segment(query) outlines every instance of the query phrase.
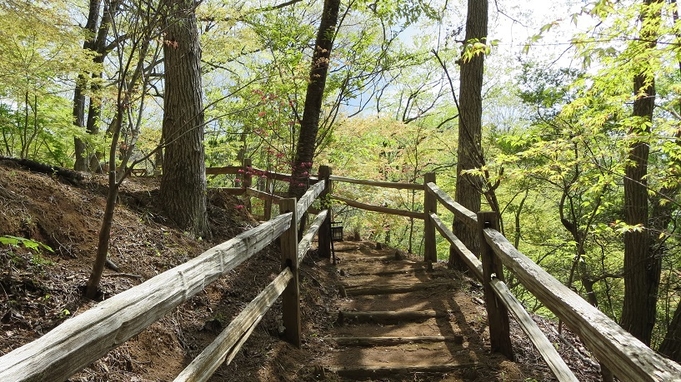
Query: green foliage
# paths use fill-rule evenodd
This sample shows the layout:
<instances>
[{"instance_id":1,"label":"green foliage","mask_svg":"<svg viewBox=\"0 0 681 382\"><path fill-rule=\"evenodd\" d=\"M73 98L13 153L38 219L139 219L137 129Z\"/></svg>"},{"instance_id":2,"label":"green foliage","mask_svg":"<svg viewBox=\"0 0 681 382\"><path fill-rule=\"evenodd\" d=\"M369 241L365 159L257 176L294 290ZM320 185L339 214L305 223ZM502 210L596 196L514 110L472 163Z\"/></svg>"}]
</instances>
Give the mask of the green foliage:
<instances>
[{"instance_id":1,"label":"green foliage","mask_svg":"<svg viewBox=\"0 0 681 382\"><path fill-rule=\"evenodd\" d=\"M78 133L72 128L71 103L61 94L72 89L78 71L92 69L91 55L81 48L83 36L78 29L59 22L69 18L67 5L60 1L16 4L12 2L0 4L0 51L4 52L0 61L0 99L0 134L2 141L0 151L3 155L27 158L70 166L73 137Z\"/></svg>"},{"instance_id":2,"label":"green foliage","mask_svg":"<svg viewBox=\"0 0 681 382\"><path fill-rule=\"evenodd\" d=\"M40 242L25 238L8 235L0 236L0 244L5 245L16 247L21 246L33 251L38 251L42 249L46 250L50 252L54 252L52 248Z\"/></svg>"}]
</instances>

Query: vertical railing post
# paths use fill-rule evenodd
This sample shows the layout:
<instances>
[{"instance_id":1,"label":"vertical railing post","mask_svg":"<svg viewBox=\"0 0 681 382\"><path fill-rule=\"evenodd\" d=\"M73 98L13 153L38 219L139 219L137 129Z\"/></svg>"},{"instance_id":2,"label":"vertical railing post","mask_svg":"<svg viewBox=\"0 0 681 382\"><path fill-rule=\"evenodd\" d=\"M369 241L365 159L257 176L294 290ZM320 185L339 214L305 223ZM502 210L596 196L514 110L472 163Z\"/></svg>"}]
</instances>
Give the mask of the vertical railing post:
<instances>
[{"instance_id":1,"label":"vertical railing post","mask_svg":"<svg viewBox=\"0 0 681 382\"><path fill-rule=\"evenodd\" d=\"M282 294L282 302L283 324L285 328L285 339L296 347L300 347L301 343L301 328L299 287L298 264L298 228L295 197L281 200L280 207L282 214L292 212L292 219L290 227L281 237L281 263L282 269L289 267L293 275L292 279Z\"/></svg>"},{"instance_id":2,"label":"vertical railing post","mask_svg":"<svg viewBox=\"0 0 681 382\"><path fill-rule=\"evenodd\" d=\"M435 184L436 178L435 173L428 173L424 175L424 235L424 260L431 267L430 263L437 262L437 254L435 230L434 223L430 216L431 213L437 213L437 201L434 195L429 190L427 184L431 182Z\"/></svg>"},{"instance_id":3,"label":"vertical railing post","mask_svg":"<svg viewBox=\"0 0 681 382\"><path fill-rule=\"evenodd\" d=\"M490 337L491 351L505 355L508 359L513 360L513 353L510 338L509 319L508 310L501 300L497 297L491 285L492 279L504 280L503 269L503 265L494 253L492 249L485 239L484 229L489 228L499 230L498 214L495 212L477 212L480 252L483 269L483 278L484 294L488 318Z\"/></svg>"},{"instance_id":4,"label":"vertical railing post","mask_svg":"<svg viewBox=\"0 0 681 382\"><path fill-rule=\"evenodd\" d=\"M331 223L332 215L330 199L329 197L330 193L331 183L330 178L332 170L329 166L320 166L318 176L320 180L324 179L325 185L324 191L320 194L321 206L322 209L328 209L328 213L326 219L321 225L318 232L318 246L319 256L323 258L331 258Z\"/></svg>"},{"instance_id":5,"label":"vertical railing post","mask_svg":"<svg viewBox=\"0 0 681 382\"><path fill-rule=\"evenodd\" d=\"M272 210L273 196L274 192L273 187L274 181L270 177L269 172L266 180L265 191L269 196L265 199L264 206L264 219L268 222L271 218Z\"/></svg>"},{"instance_id":6,"label":"vertical railing post","mask_svg":"<svg viewBox=\"0 0 681 382\"><path fill-rule=\"evenodd\" d=\"M250 188L252 184L252 158L244 158L243 163L243 175L242 186L244 193L245 206L248 212L252 212L252 208L251 199L248 193L248 188Z\"/></svg>"}]
</instances>

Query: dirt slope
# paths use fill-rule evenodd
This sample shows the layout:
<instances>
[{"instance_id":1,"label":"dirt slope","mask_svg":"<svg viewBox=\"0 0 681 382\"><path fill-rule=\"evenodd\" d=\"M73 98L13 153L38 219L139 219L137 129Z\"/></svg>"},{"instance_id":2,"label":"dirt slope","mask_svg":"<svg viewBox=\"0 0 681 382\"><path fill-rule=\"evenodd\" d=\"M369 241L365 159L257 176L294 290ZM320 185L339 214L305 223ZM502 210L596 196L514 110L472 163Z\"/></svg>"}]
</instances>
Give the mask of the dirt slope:
<instances>
[{"instance_id":1,"label":"dirt slope","mask_svg":"<svg viewBox=\"0 0 681 382\"><path fill-rule=\"evenodd\" d=\"M53 247L54 253L0 245L0 356L31 341L70 317L81 313L97 303L80 298L93 261L106 190L104 177L87 175L80 183L65 182L57 176L31 172L10 161L0 161L0 234L29 238ZM215 283L143 332L72 377L70 381L171 381L279 271L279 254L270 247ZM357 271L343 266L351 261L342 261L339 269L310 252L301 267L302 318L304 339L302 349L295 349L279 339L280 309L279 303L268 313L232 364L219 368L211 381L285 381L340 380L344 379L331 371L330 357L337 353L339 345L330 339L339 336L351 326L339 326L338 309L352 310L370 301L346 299L340 296L342 282L346 282L345 293L352 289L346 278ZM125 182L117 209L111 242L110 259L119 267L117 271L107 269L102 282L102 298L106 298L140 283L257 224L242 208L243 201L220 193L210 192L209 217L214 236L213 241L196 240L173 226L172 219L164 215L157 202L157 180L150 178L134 178ZM519 331L515 334L519 364L515 365L485 354L485 320L478 289L470 280L441 271L442 276L453 284L398 299L414 308L423 302L421 293L455 294L441 303L458 304L461 313L454 313L453 305L441 306L451 315L447 318L435 318L423 327L440 328L442 335L460 335L461 344L454 344L479 358L474 374L451 374L469 380L489 376L489 380L548 380L546 368ZM593 380L595 368L577 345L568 356L581 371L580 380ZM408 376L409 380L434 380L428 374L416 373ZM376 245L371 243L339 244L354 245L366 252ZM396 376L369 378L364 380L403 380ZM444 321L451 323L451 332L442 332ZM423 335L406 329L398 335ZM381 305L375 309L399 310L389 305ZM357 279L361 285L371 280ZM436 379L449 378L445 373Z\"/></svg>"}]
</instances>

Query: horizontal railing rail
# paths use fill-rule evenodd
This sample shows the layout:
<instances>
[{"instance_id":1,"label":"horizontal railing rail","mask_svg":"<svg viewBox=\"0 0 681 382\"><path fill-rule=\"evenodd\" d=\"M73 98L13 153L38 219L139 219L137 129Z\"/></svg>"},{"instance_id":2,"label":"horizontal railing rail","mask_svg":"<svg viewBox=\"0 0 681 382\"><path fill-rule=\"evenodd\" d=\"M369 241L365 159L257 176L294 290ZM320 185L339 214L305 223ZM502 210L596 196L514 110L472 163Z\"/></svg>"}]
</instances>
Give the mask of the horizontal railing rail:
<instances>
[{"instance_id":1,"label":"horizontal railing rail","mask_svg":"<svg viewBox=\"0 0 681 382\"><path fill-rule=\"evenodd\" d=\"M188 261L95 305L90 309L67 320L43 336L0 357L0 381L60 381L65 380L142 331L181 304L273 242L278 237L282 236L282 273L256 297L207 349L179 375L177 381L183 380L202 381L208 379L221 363L232 358L279 295L284 294L284 323L287 339L296 344L300 345L300 322L297 265L311 246L312 238L325 223L329 224L327 211L322 210L299 243L297 236L297 227L304 213L325 190L325 180L312 186L300 200L288 199L281 201L290 209L277 217L208 250ZM289 243L287 251L283 243Z\"/></svg>"},{"instance_id":2,"label":"horizontal railing rail","mask_svg":"<svg viewBox=\"0 0 681 382\"><path fill-rule=\"evenodd\" d=\"M424 259L428 262L437 261L434 232L439 232L450 244L452 251L457 254L470 270L475 278L483 283L493 351L501 352L512 358L508 317L509 311L533 343L559 381L577 381L577 379L523 306L512 294L503 281L504 267L515 275L522 285L569 327L573 329L599 361L623 381L681 381L681 365L658 354L623 329L619 325L550 275L515 248L494 226L498 217L495 213L474 213L455 201L435 184L435 174L426 174L423 185L392 182L366 181L331 175L331 181L397 189L424 190L424 211L403 211L383 206L370 205L332 194L333 199L353 207L370 211L424 219ZM468 226L477 228L480 233L481 252L475 255L441 219L437 213L438 203L451 212L454 217ZM484 256L485 247L489 247L488 256Z\"/></svg>"}]
</instances>

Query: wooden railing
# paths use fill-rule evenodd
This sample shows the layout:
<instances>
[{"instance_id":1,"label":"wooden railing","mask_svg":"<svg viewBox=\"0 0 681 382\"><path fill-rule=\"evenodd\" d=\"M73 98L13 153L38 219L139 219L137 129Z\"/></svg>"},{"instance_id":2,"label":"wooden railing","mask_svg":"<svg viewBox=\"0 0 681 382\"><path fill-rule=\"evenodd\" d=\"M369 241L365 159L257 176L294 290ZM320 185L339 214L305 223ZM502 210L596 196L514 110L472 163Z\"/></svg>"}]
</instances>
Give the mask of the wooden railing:
<instances>
[{"instance_id":1,"label":"wooden railing","mask_svg":"<svg viewBox=\"0 0 681 382\"><path fill-rule=\"evenodd\" d=\"M231 361L265 313L281 294L286 339L296 345L300 344L300 317L298 287L298 264L311 245L312 238L318 231L320 255L328 257L330 236L330 211L321 210L299 243L297 223L315 200L329 193L333 181L377 187L424 191L424 212L407 211L362 203L331 193L331 198L357 208L424 220L424 260L431 263L437 260L435 231L441 234L484 287L490 334L491 350L513 358L509 329L509 310L538 349L559 381L578 381L551 344L503 282L504 269L510 272L540 301L576 333L598 360L623 381L681 381L681 366L657 354L522 254L497 229L497 214L488 212L473 213L454 201L435 184L435 174L426 174L423 184L368 181L330 175L330 168L321 166L319 179L300 200L286 199L250 188L251 165L207 169L208 174L242 174L243 187L227 189L233 193L248 194L280 205L280 215L226 242L212 248L193 259L96 305L91 309L68 320L42 337L0 357L0 381L57 381L66 379L138 333L281 236L282 271L174 381L206 381L221 363ZM439 204L479 232L480 254L475 254L462 243L436 213ZM257 172L271 179L288 180L288 174Z\"/></svg>"},{"instance_id":2,"label":"wooden railing","mask_svg":"<svg viewBox=\"0 0 681 382\"><path fill-rule=\"evenodd\" d=\"M303 214L318 197L327 191L328 180L315 183L300 200L284 199L280 201L281 215L210 249L187 262L164 272L141 284L105 300L83 313L67 320L56 328L34 341L14 350L0 358L0 381L63 381L142 331L213 282L273 242L276 238L281 237L282 271L228 326L174 381L206 381L222 363L231 361L266 312L281 294L286 339L295 345L301 345L298 274L298 264L310 248L313 237L327 219L328 210L321 211L299 242L298 237L298 224Z\"/></svg>"},{"instance_id":3,"label":"wooden railing","mask_svg":"<svg viewBox=\"0 0 681 382\"><path fill-rule=\"evenodd\" d=\"M553 346L503 281L504 271L512 272L522 285L577 334L595 357L621 381L681 381L681 365L658 354L624 330L615 322L546 272L515 248L498 230L498 215L492 212L473 213L457 203L435 184L435 174L426 174L422 185L417 184L369 181L333 176L329 178L334 182L344 182L369 186L424 191L424 212L398 210L359 202L333 194L333 199L351 206L371 211L424 219L424 260L431 263L437 260L435 231L439 232L450 244L453 250L469 268L472 274L483 284L489 325L491 350L502 353L513 360L509 326L509 311L534 344L559 381L578 381ZM442 205L467 225L475 228L479 231L480 253L476 255L462 243L437 214L437 205Z\"/></svg>"}]
</instances>

